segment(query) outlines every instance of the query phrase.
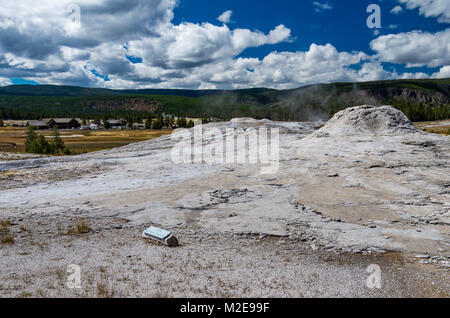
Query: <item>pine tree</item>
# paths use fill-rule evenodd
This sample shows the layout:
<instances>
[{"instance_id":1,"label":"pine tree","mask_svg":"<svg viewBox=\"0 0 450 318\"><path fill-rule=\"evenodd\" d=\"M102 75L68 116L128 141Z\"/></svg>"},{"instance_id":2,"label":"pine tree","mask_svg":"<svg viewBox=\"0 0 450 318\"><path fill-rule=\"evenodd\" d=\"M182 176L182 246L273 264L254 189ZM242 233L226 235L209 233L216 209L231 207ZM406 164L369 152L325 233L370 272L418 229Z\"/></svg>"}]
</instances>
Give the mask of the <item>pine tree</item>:
<instances>
[{"instance_id":1,"label":"pine tree","mask_svg":"<svg viewBox=\"0 0 450 318\"><path fill-rule=\"evenodd\" d=\"M152 128L156 130L161 130L164 126L164 120L163 116L161 116L153 123Z\"/></svg>"},{"instance_id":2,"label":"pine tree","mask_svg":"<svg viewBox=\"0 0 450 318\"><path fill-rule=\"evenodd\" d=\"M152 129L152 123L153 119L151 114L149 114L146 119L145 124L145 129Z\"/></svg>"},{"instance_id":3,"label":"pine tree","mask_svg":"<svg viewBox=\"0 0 450 318\"><path fill-rule=\"evenodd\" d=\"M132 116L128 117L126 121L127 121L127 128L132 129L133 127L134 121L132 117L130 117Z\"/></svg>"},{"instance_id":4,"label":"pine tree","mask_svg":"<svg viewBox=\"0 0 450 318\"><path fill-rule=\"evenodd\" d=\"M27 135L25 143L25 150L27 153L44 154L50 154L54 153L54 146L53 148L51 144L49 144L43 135L37 135L32 127L29 127L27 131Z\"/></svg>"},{"instance_id":5,"label":"pine tree","mask_svg":"<svg viewBox=\"0 0 450 318\"><path fill-rule=\"evenodd\" d=\"M53 132L53 137L54 137L53 141L51 145L53 147L53 151L52 152L58 155L61 153L59 152L63 153L66 147L60 135L58 128L55 125Z\"/></svg>"},{"instance_id":6,"label":"pine tree","mask_svg":"<svg viewBox=\"0 0 450 318\"><path fill-rule=\"evenodd\" d=\"M29 126L26 133L25 150L26 152L30 153L32 149L31 149L33 145L36 141L37 139L37 135L33 127Z\"/></svg>"},{"instance_id":7,"label":"pine tree","mask_svg":"<svg viewBox=\"0 0 450 318\"><path fill-rule=\"evenodd\" d=\"M47 154L53 154L55 153L55 149L53 145L48 142L43 135L39 135L37 141L37 143L36 148L34 153Z\"/></svg>"}]
</instances>

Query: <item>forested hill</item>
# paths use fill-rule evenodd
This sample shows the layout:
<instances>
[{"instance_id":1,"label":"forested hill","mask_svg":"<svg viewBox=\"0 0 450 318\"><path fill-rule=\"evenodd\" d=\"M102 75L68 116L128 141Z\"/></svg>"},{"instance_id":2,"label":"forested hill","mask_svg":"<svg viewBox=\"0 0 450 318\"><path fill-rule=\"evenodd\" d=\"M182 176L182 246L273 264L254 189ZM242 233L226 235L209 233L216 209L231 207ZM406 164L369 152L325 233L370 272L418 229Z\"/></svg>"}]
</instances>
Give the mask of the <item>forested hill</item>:
<instances>
[{"instance_id":1,"label":"forested hill","mask_svg":"<svg viewBox=\"0 0 450 318\"><path fill-rule=\"evenodd\" d=\"M348 107L364 104L383 105L392 105L404 111L413 121L445 119L450 118L450 79L438 80L402 80L359 83L338 83L307 86L290 90L277 90L261 88L237 90L181 90L159 89L131 90L111 90L107 89L44 85L20 85L0 87L0 119L33 119L53 117L78 117L82 118L138 116L150 113L155 114L163 113L191 117L214 117L225 119L240 117L266 118L274 120L306 120L327 119L338 111Z\"/></svg>"},{"instance_id":2,"label":"forested hill","mask_svg":"<svg viewBox=\"0 0 450 318\"><path fill-rule=\"evenodd\" d=\"M129 90L116 90L97 88L88 88L72 86L40 85L12 85L10 86L0 87L0 95L31 96L77 96L81 97L98 96L134 95L156 95L179 96L199 98L204 96L228 94L238 94L261 95L270 92L277 92L277 90L261 88L234 90L194 90L172 89L151 89Z\"/></svg>"}]
</instances>

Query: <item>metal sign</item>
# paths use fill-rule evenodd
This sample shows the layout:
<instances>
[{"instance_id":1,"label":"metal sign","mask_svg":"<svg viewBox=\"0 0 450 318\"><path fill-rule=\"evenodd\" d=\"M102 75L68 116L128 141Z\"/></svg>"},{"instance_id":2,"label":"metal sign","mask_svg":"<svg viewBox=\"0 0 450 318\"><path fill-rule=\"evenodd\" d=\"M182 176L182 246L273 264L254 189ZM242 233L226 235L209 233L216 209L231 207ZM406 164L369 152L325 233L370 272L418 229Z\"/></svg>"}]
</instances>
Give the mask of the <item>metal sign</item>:
<instances>
[{"instance_id":1,"label":"metal sign","mask_svg":"<svg viewBox=\"0 0 450 318\"><path fill-rule=\"evenodd\" d=\"M171 235L171 232L170 232L166 230L154 227L151 227L144 231L144 235L158 239L163 241Z\"/></svg>"},{"instance_id":2,"label":"metal sign","mask_svg":"<svg viewBox=\"0 0 450 318\"><path fill-rule=\"evenodd\" d=\"M179 243L175 236L173 236L171 232L166 230L154 227L149 228L143 232L142 237L146 239L151 239L157 241L166 245L170 247L174 247L178 246Z\"/></svg>"}]
</instances>

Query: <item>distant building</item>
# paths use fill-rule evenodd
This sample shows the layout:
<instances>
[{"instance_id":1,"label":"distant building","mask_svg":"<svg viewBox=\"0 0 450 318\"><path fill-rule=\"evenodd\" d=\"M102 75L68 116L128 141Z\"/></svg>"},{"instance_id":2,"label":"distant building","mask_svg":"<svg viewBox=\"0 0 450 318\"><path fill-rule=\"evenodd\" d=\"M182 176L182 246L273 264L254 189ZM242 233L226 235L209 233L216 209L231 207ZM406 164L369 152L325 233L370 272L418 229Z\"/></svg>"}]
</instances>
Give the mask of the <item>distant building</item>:
<instances>
[{"instance_id":1,"label":"distant building","mask_svg":"<svg viewBox=\"0 0 450 318\"><path fill-rule=\"evenodd\" d=\"M132 128L135 129L145 129L145 124L143 124L133 123Z\"/></svg>"},{"instance_id":2,"label":"distant building","mask_svg":"<svg viewBox=\"0 0 450 318\"><path fill-rule=\"evenodd\" d=\"M27 124L28 127L33 127L34 129L41 130L49 129L49 127L46 121L40 120L35 120L33 121L28 121Z\"/></svg>"},{"instance_id":3,"label":"distant building","mask_svg":"<svg viewBox=\"0 0 450 318\"><path fill-rule=\"evenodd\" d=\"M89 129L93 130L97 130L101 127L99 125L95 123L91 123L88 127L89 127Z\"/></svg>"},{"instance_id":4,"label":"distant building","mask_svg":"<svg viewBox=\"0 0 450 318\"><path fill-rule=\"evenodd\" d=\"M54 128L55 126L59 129L70 129L79 128L81 125L79 121L73 118L53 118L55 119L50 119L47 123L47 124L50 128Z\"/></svg>"},{"instance_id":5,"label":"distant building","mask_svg":"<svg viewBox=\"0 0 450 318\"><path fill-rule=\"evenodd\" d=\"M126 125L126 122L122 119L118 120L107 120L107 122L111 128L119 128Z\"/></svg>"}]
</instances>

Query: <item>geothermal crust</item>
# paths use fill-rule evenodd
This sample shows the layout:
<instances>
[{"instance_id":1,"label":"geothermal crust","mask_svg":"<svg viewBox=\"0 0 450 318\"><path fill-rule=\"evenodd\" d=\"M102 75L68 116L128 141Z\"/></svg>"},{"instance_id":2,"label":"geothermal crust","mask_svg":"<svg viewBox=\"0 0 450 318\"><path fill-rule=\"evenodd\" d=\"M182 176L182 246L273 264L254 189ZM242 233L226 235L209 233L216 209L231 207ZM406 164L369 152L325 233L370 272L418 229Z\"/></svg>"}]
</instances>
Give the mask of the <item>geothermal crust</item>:
<instances>
[{"instance_id":1,"label":"geothermal crust","mask_svg":"<svg viewBox=\"0 0 450 318\"><path fill-rule=\"evenodd\" d=\"M438 254L440 250L448 250L450 192L449 137L425 133L416 129L400 111L388 106L379 107L364 106L347 109L337 114L320 130L315 123L290 123L237 119L227 123L215 123L204 126L204 131L212 127L225 132L225 128L236 128L235 134L247 134L250 128L280 128L280 166L276 174L263 175L259 165L237 165L194 163L174 164L171 159L171 151L177 141L169 136L108 151L74 157L33 159L4 162L0 165L2 171L15 171L1 184L0 209L4 216L62 214L74 209L82 210L85 216L96 217L120 216L136 224L154 223L168 228L179 226L205 231L263 234L267 235L315 237L323 245L350 252L369 249ZM204 144L215 143L213 139L203 141Z\"/></svg>"},{"instance_id":2,"label":"geothermal crust","mask_svg":"<svg viewBox=\"0 0 450 318\"><path fill-rule=\"evenodd\" d=\"M313 250L325 250L340 253L382 253L394 251L443 268L449 266L450 184L450 138L417 130L404 114L389 106L378 107L362 106L347 109L337 114L327 123L292 123L238 119L225 123L213 123L203 126L203 131L213 128L230 135L230 128L234 128L233 135L250 134L252 129L267 128L280 128L279 170L272 174L261 174L261 164L239 164L172 163L172 148L179 142L168 136L112 150L71 157L41 158L0 162L0 173L4 174L0 187L0 213L7 219L32 218L46 220L63 217L73 220L84 218L94 220L121 219L136 230L136 241L147 226L154 225L176 232L202 233L216 237L216 244L220 244L220 235L242 237L280 237L301 242ZM203 139L203 146L220 142L212 137Z\"/></svg>"}]
</instances>

